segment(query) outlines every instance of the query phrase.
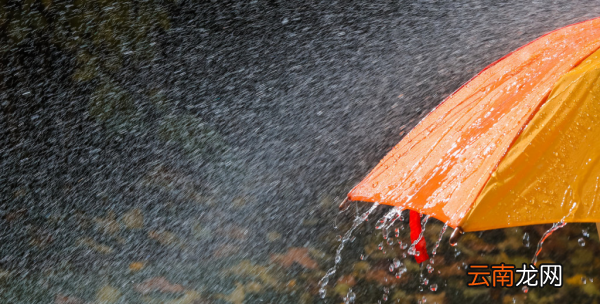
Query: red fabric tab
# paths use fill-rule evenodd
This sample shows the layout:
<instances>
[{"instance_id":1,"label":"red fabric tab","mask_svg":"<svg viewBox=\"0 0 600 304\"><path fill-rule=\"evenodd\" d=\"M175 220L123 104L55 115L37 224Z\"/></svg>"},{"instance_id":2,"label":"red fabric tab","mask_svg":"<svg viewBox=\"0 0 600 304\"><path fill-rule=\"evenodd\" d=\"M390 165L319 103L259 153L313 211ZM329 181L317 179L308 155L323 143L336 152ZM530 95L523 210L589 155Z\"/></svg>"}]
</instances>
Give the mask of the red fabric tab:
<instances>
[{"instance_id":1,"label":"red fabric tab","mask_svg":"<svg viewBox=\"0 0 600 304\"><path fill-rule=\"evenodd\" d=\"M410 228L410 234L411 244L416 240L417 240L422 231L421 222L421 214L417 212L410 210L409 224ZM421 263L429 258L426 248L426 242L424 236L415 246L415 251L419 254L414 256L417 263Z\"/></svg>"}]
</instances>

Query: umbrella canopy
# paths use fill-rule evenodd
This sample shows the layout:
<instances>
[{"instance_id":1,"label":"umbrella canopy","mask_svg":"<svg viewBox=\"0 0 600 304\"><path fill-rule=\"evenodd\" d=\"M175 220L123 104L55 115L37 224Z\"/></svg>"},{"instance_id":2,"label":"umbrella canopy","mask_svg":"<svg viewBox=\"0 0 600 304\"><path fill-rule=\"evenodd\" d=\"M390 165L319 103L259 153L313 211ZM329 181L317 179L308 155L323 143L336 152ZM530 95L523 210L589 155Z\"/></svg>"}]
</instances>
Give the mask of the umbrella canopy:
<instances>
[{"instance_id":1,"label":"umbrella canopy","mask_svg":"<svg viewBox=\"0 0 600 304\"><path fill-rule=\"evenodd\" d=\"M600 112L600 52L596 52L600 47L600 17L551 32L524 46L492 64L450 96L427 116L389 152L364 180L347 195L350 200L373 202L396 206L431 215L455 228L460 227L465 231L475 231L516 226L558 222L600 222L600 203L595 207L598 192L600 171L600 130L596 130Z\"/></svg>"}]
</instances>

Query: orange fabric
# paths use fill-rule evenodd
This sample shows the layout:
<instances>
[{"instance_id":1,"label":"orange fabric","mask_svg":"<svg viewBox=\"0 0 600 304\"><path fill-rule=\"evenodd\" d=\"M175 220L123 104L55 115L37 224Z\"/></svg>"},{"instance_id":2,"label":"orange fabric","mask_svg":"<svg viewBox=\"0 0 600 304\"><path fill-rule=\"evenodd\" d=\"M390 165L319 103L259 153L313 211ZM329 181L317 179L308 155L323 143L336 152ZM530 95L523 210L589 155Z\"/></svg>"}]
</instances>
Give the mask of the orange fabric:
<instances>
[{"instance_id":1,"label":"orange fabric","mask_svg":"<svg viewBox=\"0 0 600 304\"><path fill-rule=\"evenodd\" d=\"M559 78L600 47L600 17L554 31L526 45L491 65L449 97L425 118L393 148L362 182L357 185L348 195L351 200L374 202L402 207L431 215L453 227L460 226L470 208L511 144L544 101Z\"/></svg>"},{"instance_id":2,"label":"orange fabric","mask_svg":"<svg viewBox=\"0 0 600 304\"><path fill-rule=\"evenodd\" d=\"M471 231L556 222L600 222L600 209L596 203L600 201L600 133L597 128L600 115L600 50L598 50L561 78L555 85L548 99L524 129L502 160L477 199L461 227L466 231Z\"/></svg>"}]
</instances>

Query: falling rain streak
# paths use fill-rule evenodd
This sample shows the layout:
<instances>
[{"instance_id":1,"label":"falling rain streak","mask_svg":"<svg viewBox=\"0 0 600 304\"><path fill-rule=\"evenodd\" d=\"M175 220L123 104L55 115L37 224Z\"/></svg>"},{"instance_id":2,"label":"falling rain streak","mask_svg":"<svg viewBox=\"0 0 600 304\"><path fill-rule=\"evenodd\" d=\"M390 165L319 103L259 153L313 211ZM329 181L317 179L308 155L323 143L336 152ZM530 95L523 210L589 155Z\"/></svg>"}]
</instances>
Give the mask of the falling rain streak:
<instances>
[{"instance_id":1,"label":"falling rain streak","mask_svg":"<svg viewBox=\"0 0 600 304\"><path fill-rule=\"evenodd\" d=\"M322 298L325 298L326 294L326 290L325 288L329 282L329 278L336 273L337 267L341 261L341 254L343 249L345 245L352 236L353 231L360 226L363 222L367 221L370 215L380 204L376 203L371 206L371 208L361 215L355 218L352 226L344 235L336 251L334 266L329 269L323 278L319 281L318 285L320 286L319 293Z\"/></svg>"},{"instance_id":2,"label":"falling rain streak","mask_svg":"<svg viewBox=\"0 0 600 304\"><path fill-rule=\"evenodd\" d=\"M544 242L552 233L561 228L565 226L567 224L564 222L558 222L560 223L555 223L551 228L544 233L537 246L537 248L534 256L532 260L532 265L536 265L538 259L538 255L540 254Z\"/></svg>"},{"instance_id":3,"label":"falling rain streak","mask_svg":"<svg viewBox=\"0 0 600 304\"><path fill-rule=\"evenodd\" d=\"M393 258L388 267L388 271L394 274L396 279L400 279L404 274L408 272L407 266L400 259L419 254L415 249L416 244L424 237L427 224L431 216L425 215L421 217L421 231L417 239L412 242L403 242L401 239L401 231L405 230L404 223L404 219L400 208L394 207L383 215L375 224L375 229L381 231L382 240L377 247L382 253L386 252L386 246L394 246L395 243L401 251L401 255ZM319 294L321 298L325 298L327 294L326 287L330 281L331 277L336 274L338 267L342 260L340 255L346 244L352 237L352 233L363 223L368 220L369 215L374 213L379 204L373 204L370 209L361 215L357 214L351 227L342 237L338 236L340 243L336 251L334 266L328 270L326 274L319 282ZM449 225L445 224L440 229L438 238L432 250L432 257L426 262L420 264L419 285L418 289L421 291L427 289L431 292L436 292L439 288L437 283L430 284L430 279L426 276L433 273L434 269L433 265L435 256L445 233ZM356 295L351 288L343 299L345 303L355 303L356 299ZM386 302L389 298L390 292L390 287L384 287L382 296L378 303ZM363 261L367 259L366 254L360 254L360 260ZM398 228L393 225L399 220L401 224Z\"/></svg>"},{"instance_id":4,"label":"falling rain streak","mask_svg":"<svg viewBox=\"0 0 600 304\"><path fill-rule=\"evenodd\" d=\"M577 203L573 202L569 211L568 214L563 217L560 222L554 224L550 229L545 232L539 242L534 256L532 260L532 264L536 265L538 259L538 255L540 254L544 242L552 233L566 225L565 219L569 218L577 209ZM572 190L568 187L563 198L563 205L568 193L572 196Z\"/></svg>"},{"instance_id":5,"label":"falling rain streak","mask_svg":"<svg viewBox=\"0 0 600 304\"><path fill-rule=\"evenodd\" d=\"M413 241L408 250L408 254L411 255L418 255L419 253L415 248L418 243L420 242L424 235L425 231L426 225L430 217L429 215L424 215L421 221L421 223L422 229L418 237L415 241Z\"/></svg>"}]
</instances>

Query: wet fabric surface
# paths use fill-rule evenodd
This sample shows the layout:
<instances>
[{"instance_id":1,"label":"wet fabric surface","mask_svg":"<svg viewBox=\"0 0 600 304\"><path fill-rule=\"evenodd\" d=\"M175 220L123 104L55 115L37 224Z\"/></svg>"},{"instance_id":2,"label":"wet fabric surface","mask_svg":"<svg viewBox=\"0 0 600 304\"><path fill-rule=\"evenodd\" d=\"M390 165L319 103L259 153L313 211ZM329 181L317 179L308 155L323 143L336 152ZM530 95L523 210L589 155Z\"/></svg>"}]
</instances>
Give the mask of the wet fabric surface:
<instances>
[{"instance_id":1,"label":"wet fabric surface","mask_svg":"<svg viewBox=\"0 0 600 304\"><path fill-rule=\"evenodd\" d=\"M485 220L477 224L478 217L471 217L468 223L464 218L476 208L485 208L486 205L475 205L481 191L521 131L544 103L559 79L600 47L600 18L587 21L559 29L541 37L511 53L489 66L445 100L429 114L389 152L364 180L351 190L348 196L351 200L377 202L410 209L433 216L453 227L461 226L466 231L476 231L487 224ZM492 228L503 228L500 224Z\"/></svg>"},{"instance_id":2,"label":"wet fabric surface","mask_svg":"<svg viewBox=\"0 0 600 304\"><path fill-rule=\"evenodd\" d=\"M598 152L595 128L599 110L596 105L600 90L597 89L600 70L600 52L596 51L557 83L547 101L523 131L484 189L470 217L482 219L478 227L500 227L502 218L508 220L508 224L518 226L538 224L545 218L553 222L596 222L599 218L596 208L598 178L600 174L598 166Z\"/></svg>"}]
</instances>

